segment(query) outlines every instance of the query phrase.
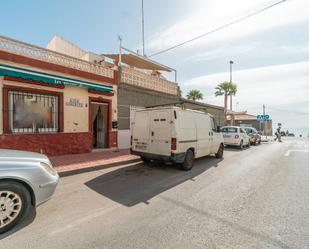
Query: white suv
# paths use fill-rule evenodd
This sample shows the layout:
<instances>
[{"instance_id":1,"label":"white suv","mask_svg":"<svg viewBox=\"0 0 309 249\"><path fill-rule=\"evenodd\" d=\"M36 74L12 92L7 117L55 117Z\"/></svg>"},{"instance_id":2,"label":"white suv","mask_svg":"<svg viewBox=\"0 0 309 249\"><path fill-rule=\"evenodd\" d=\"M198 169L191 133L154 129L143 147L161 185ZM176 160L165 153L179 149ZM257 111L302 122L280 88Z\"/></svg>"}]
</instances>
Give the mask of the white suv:
<instances>
[{"instance_id":1,"label":"white suv","mask_svg":"<svg viewBox=\"0 0 309 249\"><path fill-rule=\"evenodd\" d=\"M223 135L224 145L237 146L241 149L243 149L244 146L250 147L250 138L247 134L243 128L236 126L226 126L221 128L221 132Z\"/></svg>"}]
</instances>

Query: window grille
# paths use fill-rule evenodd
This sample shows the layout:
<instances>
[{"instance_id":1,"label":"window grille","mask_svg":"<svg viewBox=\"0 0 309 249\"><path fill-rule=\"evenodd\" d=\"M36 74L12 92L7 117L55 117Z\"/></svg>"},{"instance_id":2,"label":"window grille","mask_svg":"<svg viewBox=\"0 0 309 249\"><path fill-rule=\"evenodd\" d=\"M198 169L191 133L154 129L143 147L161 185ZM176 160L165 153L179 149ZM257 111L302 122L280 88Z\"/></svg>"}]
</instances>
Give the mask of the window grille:
<instances>
[{"instance_id":1,"label":"window grille","mask_svg":"<svg viewBox=\"0 0 309 249\"><path fill-rule=\"evenodd\" d=\"M35 133L58 132L59 130L58 122L59 118L58 108L59 102L59 98L58 96L43 94L31 93L19 91L8 91L9 121L9 131L12 133Z\"/></svg>"}]
</instances>

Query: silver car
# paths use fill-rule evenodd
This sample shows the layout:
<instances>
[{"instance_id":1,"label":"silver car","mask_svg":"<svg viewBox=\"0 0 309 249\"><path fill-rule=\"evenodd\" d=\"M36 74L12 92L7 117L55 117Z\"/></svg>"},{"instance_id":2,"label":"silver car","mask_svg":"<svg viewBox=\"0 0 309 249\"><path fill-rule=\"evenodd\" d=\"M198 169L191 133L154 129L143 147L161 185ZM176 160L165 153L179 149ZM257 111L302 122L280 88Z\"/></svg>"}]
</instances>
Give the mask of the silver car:
<instances>
[{"instance_id":1,"label":"silver car","mask_svg":"<svg viewBox=\"0 0 309 249\"><path fill-rule=\"evenodd\" d=\"M59 177L57 173L53 168L51 163L46 156L38 153L12 150L6 150L0 149L0 233L4 233L13 227L27 215L31 205L35 207L48 200L52 196L59 181Z\"/></svg>"}]
</instances>

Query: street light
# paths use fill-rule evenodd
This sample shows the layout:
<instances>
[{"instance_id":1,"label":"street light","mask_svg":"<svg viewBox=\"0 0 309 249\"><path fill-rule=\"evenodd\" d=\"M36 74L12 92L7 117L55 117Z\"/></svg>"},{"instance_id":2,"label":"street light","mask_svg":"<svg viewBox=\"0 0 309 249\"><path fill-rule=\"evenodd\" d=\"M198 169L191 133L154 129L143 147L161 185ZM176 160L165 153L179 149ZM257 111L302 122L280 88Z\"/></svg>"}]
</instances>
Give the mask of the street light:
<instances>
[{"instance_id":1,"label":"street light","mask_svg":"<svg viewBox=\"0 0 309 249\"><path fill-rule=\"evenodd\" d=\"M232 66L234 62L232 61L228 62L230 63L230 83L232 83ZM232 95L230 95L230 109L232 112Z\"/></svg>"}]
</instances>

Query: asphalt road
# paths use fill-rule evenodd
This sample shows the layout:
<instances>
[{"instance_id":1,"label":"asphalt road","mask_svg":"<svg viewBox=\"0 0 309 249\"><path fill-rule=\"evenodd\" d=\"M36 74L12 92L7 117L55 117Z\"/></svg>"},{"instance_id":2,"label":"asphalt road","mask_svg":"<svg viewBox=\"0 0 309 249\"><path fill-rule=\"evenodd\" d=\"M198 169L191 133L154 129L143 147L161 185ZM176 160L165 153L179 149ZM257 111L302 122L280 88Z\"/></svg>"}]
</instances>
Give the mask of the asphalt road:
<instances>
[{"instance_id":1,"label":"asphalt road","mask_svg":"<svg viewBox=\"0 0 309 249\"><path fill-rule=\"evenodd\" d=\"M62 178L56 193L52 199L37 209L36 218L34 211L25 223L10 233L0 236L0 248L7 249L50 249L60 249L124 248L128 249L149 248L230 248L282 248L309 249L309 139L289 139L281 143L264 144L242 151L227 149L223 160L207 157L196 161L195 167L188 173L171 166L135 164Z\"/></svg>"}]
</instances>

